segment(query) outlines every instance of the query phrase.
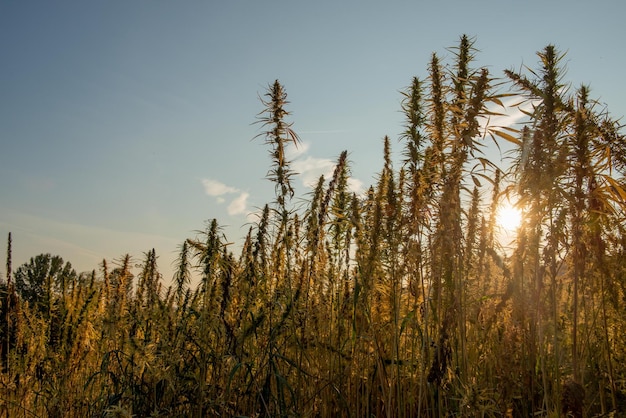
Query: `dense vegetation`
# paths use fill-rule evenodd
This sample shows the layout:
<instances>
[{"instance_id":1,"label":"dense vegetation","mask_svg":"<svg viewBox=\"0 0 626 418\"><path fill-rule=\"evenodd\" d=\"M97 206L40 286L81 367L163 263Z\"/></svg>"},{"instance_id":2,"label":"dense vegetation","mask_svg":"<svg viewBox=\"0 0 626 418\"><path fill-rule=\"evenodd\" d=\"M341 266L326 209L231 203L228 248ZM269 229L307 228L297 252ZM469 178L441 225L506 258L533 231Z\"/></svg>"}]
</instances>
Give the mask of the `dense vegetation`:
<instances>
[{"instance_id":1,"label":"dense vegetation","mask_svg":"<svg viewBox=\"0 0 626 418\"><path fill-rule=\"evenodd\" d=\"M447 65L434 53L425 79L415 78L404 93L402 109L407 119L401 142L403 161L391 161L391 139L384 138L383 163L375 184L361 196L348 190L350 170L346 151L340 155L331 179L320 178L304 208L294 204L293 172L285 155L288 148L300 142L289 121L285 89L278 81L268 87L259 121L272 161L267 177L275 184L275 200L266 206L238 250L228 244L216 220L209 221L202 235L183 241L171 287L165 287L154 250L148 251L136 267L128 254L112 263L106 261L90 274L78 274L60 258L41 254L13 271L9 236L6 280L2 285L0 416L21 417L181 416L433 417L624 416L626 409L626 280L625 192L626 146L618 124L592 99L586 86L573 90L562 79L561 55L550 45L540 52L537 70L506 71L503 79L493 78L486 68L473 68L473 42L463 36ZM507 253L498 241L497 207L509 197L524 211L513 249ZM489 119L503 110L504 98L527 110L522 128L489 126ZM483 148L506 143L512 150L505 168L483 156Z\"/></svg>"}]
</instances>

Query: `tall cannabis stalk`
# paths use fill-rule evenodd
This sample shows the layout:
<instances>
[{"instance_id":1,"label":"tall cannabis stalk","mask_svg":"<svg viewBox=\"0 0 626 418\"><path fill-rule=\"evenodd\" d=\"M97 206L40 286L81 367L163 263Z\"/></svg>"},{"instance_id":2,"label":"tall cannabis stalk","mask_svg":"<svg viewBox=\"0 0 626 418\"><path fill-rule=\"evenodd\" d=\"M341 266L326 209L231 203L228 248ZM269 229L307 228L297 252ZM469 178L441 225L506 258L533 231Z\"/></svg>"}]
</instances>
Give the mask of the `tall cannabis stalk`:
<instances>
[{"instance_id":1,"label":"tall cannabis stalk","mask_svg":"<svg viewBox=\"0 0 626 418\"><path fill-rule=\"evenodd\" d=\"M602 306L605 280L612 275L606 268L607 247L604 240L618 214L615 210L625 195L617 180L612 177L613 162L619 165L619 158L613 159L611 150L617 150L615 131L610 128L614 123L593 110L588 88L583 85L574 96L568 94L567 87L562 81L564 71L560 64L563 56L550 44L539 54L541 68L529 78L508 70L507 75L527 99L534 101L533 112L527 112L530 121L523 131L516 163L516 177L521 204L527 213L519 241L519 264L516 268L517 279L529 293L523 297L526 303L532 303L528 325L529 341L526 356L529 383L527 397L542 400L529 406L533 411L539 408L578 415L585 397L601 388L598 396L603 397L603 383L590 384L585 368L591 363L604 363L607 375L612 376L610 353L604 361L596 359L591 346L608 347L608 337L596 337L590 325L599 314L595 305L599 299ZM562 374L571 380L562 386L550 383L561 381ZM562 318L571 320L571 327L565 331ZM610 394L615 393L610 382Z\"/></svg>"},{"instance_id":2,"label":"tall cannabis stalk","mask_svg":"<svg viewBox=\"0 0 626 418\"><path fill-rule=\"evenodd\" d=\"M509 78L532 99L540 101L531 116L532 125L529 135L524 138L519 163L518 191L522 205L528 208L525 225L528 241L526 265L531 279L529 285L531 293L529 300L533 301L529 326L530 338L528 364L530 373L529 399L536 398L537 393L541 393L543 406L558 409L553 400L548 386L549 377L559 380L559 368L555 362L560 346L556 325L559 310L557 301L559 260L562 226L560 214L558 179L564 171L565 153L563 135L568 116L560 63L562 58L551 44L538 54L541 61L540 80L535 82L510 71L506 72ZM553 327L552 341L548 340L545 311L541 305L547 296ZM541 405L532 404L533 411ZM534 364L540 364L539 370L535 370ZM544 292L547 283L549 294Z\"/></svg>"},{"instance_id":3,"label":"tall cannabis stalk","mask_svg":"<svg viewBox=\"0 0 626 418\"><path fill-rule=\"evenodd\" d=\"M291 129L292 123L285 122L285 117L291 114L284 108L288 104L287 93L277 79L268 89L264 97L260 99L265 108L258 116L258 121L266 130L257 136L265 136L265 144L270 146L270 154L272 161L272 167L266 177L275 183L277 203L282 216L286 215L286 203L295 194L291 182L294 174L286 157L286 145L291 142L297 147L300 141L297 134Z\"/></svg>"},{"instance_id":4,"label":"tall cannabis stalk","mask_svg":"<svg viewBox=\"0 0 626 418\"><path fill-rule=\"evenodd\" d=\"M2 303L3 314L3 323L4 327L2 339L2 347L0 347L2 356L0 360L2 364L2 369L3 373L9 373L9 358L10 342L12 330L11 323L12 301L14 298L13 294L12 273L12 237L10 231L7 240L6 273L6 288Z\"/></svg>"}]
</instances>

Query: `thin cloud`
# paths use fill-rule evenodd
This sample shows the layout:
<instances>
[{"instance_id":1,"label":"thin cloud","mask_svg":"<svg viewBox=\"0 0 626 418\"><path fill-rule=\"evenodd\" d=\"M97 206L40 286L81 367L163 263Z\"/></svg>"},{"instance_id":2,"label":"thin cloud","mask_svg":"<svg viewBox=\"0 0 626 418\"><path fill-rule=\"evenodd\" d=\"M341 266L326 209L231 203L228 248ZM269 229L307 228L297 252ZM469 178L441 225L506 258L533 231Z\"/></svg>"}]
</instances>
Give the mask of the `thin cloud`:
<instances>
[{"instance_id":1,"label":"thin cloud","mask_svg":"<svg viewBox=\"0 0 626 418\"><path fill-rule=\"evenodd\" d=\"M310 156L306 156L305 158L298 159L292 162L291 166L294 172L298 173L298 176L303 186L307 188L314 188L322 174L327 180L332 176L337 162L327 158L318 158ZM352 177L348 179L348 189L353 192L357 193L361 193L363 186L363 182L358 179ZM308 143L303 143L301 147L303 151L300 156L309 150L310 146Z\"/></svg>"},{"instance_id":2,"label":"thin cloud","mask_svg":"<svg viewBox=\"0 0 626 418\"><path fill-rule=\"evenodd\" d=\"M258 208L256 209L251 211L246 214L246 218L248 223L252 224L256 224L257 223L261 220L263 211L263 210Z\"/></svg>"},{"instance_id":3,"label":"thin cloud","mask_svg":"<svg viewBox=\"0 0 626 418\"><path fill-rule=\"evenodd\" d=\"M306 159L294 161L292 165L293 170L298 173L299 178L304 186L310 188L315 187L320 176L323 175L326 179L332 175L335 165L330 159L310 157L309 155Z\"/></svg>"},{"instance_id":4,"label":"thin cloud","mask_svg":"<svg viewBox=\"0 0 626 418\"><path fill-rule=\"evenodd\" d=\"M216 180L210 179L202 179L202 183L205 191L207 195L216 197L221 196L225 194L237 193L240 191L233 187L228 186Z\"/></svg>"},{"instance_id":5,"label":"thin cloud","mask_svg":"<svg viewBox=\"0 0 626 418\"><path fill-rule=\"evenodd\" d=\"M363 182L360 180L352 177L348 179L348 189L352 192L357 194L361 194L363 191Z\"/></svg>"},{"instance_id":6,"label":"thin cloud","mask_svg":"<svg viewBox=\"0 0 626 418\"><path fill-rule=\"evenodd\" d=\"M227 185L219 181L212 179L202 179L202 183L206 194L210 196L215 197L218 204L224 204L227 199L224 195L239 194L238 196L233 199L227 207L227 213L232 216L242 214L246 212L247 205L247 201L249 197L249 193L241 191L240 189Z\"/></svg>"},{"instance_id":7,"label":"thin cloud","mask_svg":"<svg viewBox=\"0 0 626 418\"><path fill-rule=\"evenodd\" d=\"M300 141L296 147L294 144L289 144L286 150L286 156L288 160L293 160L307 153L310 147L310 143Z\"/></svg>"},{"instance_id":8,"label":"thin cloud","mask_svg":"<svg viewBox=\"0 0 626 418\"><path fill-rule=\"evenodd\" d=\"M247 202L248 196L249 198L249 193L243 191L239 196L232 201L227 208L228 214L232 216L235 215L242 214L246 212Z\"/></svg>"}]
</instances>

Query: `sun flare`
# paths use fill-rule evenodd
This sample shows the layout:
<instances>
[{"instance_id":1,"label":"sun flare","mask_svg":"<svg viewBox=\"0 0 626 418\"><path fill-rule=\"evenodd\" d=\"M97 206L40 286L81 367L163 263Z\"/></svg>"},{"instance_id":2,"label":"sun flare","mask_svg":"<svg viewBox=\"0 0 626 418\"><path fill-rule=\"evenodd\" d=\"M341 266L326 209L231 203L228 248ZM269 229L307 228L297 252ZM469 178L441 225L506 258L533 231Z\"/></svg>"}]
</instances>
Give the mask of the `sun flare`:
<instances>
[{"instance_id":1,"label":"sun flare","mask_svg":"<svg viewBox=\"0 0 626 418\"><path fill-rule=\"evenodd\" d=\"M499 226L508 231L513 231L517 229L520 225L522 220L522 215L521 211L509 203L507 203L499 207L497 214L497 222Z\"/></svg>"}]
</instances>

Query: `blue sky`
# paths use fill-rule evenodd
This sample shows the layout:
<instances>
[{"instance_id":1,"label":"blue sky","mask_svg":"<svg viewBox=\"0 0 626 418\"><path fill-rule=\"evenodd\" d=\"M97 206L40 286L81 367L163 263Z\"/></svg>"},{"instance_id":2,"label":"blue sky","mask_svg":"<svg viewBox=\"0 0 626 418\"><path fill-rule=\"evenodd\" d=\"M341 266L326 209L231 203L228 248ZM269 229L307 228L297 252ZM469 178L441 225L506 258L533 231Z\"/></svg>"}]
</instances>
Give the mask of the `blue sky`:
<instances>
[{"instance_id":1,"label":"blue sky","mask_svg":"<svg viewBox=\"0 0 626 418\"><path fill-rule=\"evenodd\" d=\"M476 38L477 65L487 65L494 76L501 76L504 69L536 66L536 52L551 43L566 53L567 80L575 86L585 83L616 118L626 115L626 89L623 77L626 2L620 1L386 1L179 1L115 0L103 1L0 1L0 236L4 255L7 232L13 232L13 267L44 251L60 255L81 271L95 269L103 257L110 261L128 252L139 260L143 252L155 247L166 282L171 278L171 264L180 243L203 227L206 220L217 218L231 241L239 242L246 232L251 213L273 198L273 186L264 179L270 163L254 120L262 108L258 98L268 84L278 78L288 91L293 128L300 135L304 145L292 155L295 169L303 174L296 183L300 194L308 191L304 184L329 169L342 150L349 150L355 188L369 186L382 164L382 138L389 134L396 148L402 122L399 91L409 85L413 76L424 77L432 51L445 57L463 33Z\"/></svg>"}]
</instances>

